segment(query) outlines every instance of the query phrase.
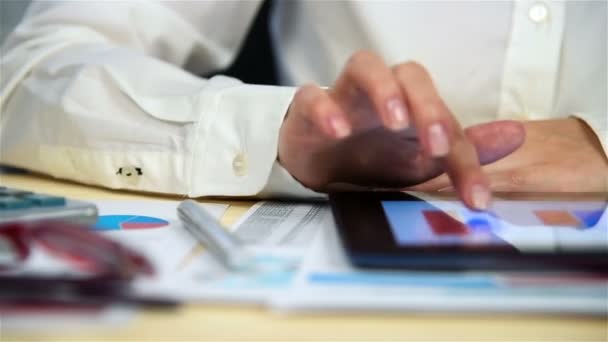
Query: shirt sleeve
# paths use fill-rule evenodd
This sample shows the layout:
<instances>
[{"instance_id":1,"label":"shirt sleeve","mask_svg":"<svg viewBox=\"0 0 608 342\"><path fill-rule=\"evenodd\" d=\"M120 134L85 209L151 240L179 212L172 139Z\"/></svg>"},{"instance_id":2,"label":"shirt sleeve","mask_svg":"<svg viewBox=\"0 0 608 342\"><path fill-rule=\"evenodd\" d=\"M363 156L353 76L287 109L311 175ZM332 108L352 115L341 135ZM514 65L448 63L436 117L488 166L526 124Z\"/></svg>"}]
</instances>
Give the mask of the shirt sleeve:
<instances>
[{"instance_id":1,"label":"shirt sleeve","mask_svg":"<svg viewBox=\"0 0 608 342\"><path fill-rule=\"evenodd\" d=\"M195 76L224 68L230 63L259 5L259 1L228 2L220 1L196 2L69 2L33 2L22 22L2 47L0 91L0 163L25 168L57 177L110 188L200 196L255 196L272 183L271 174L276 165L278 132L295 89L288 87L248 85L235 79L221 76L205 79ZM303 193L301 185L283 174L279 179L283 194L295 197ZM222 23L230 22L230 30L221 30ZM276 192L271 184L267 195Z\"/></svg>"},{"instance_id":2,"label":"shirt sleeve","mask_svg":"<svg viewBox=\"0 0 608 342\"><path fill-rule=\"evenodd\" d=\"M605 154L608 158L608 113L601 113L583 112L581 113L575 113L571 115L585 122L592 130L595 134L602 147Z\"/></svg>"},{"instance_id":3,"label":"shirt sleeve","mask_svg":"<svg viewBox=\"0 0 608 342\"><path fill-rule=\"evenodd\" d=\"M257 195L262 198L290 198L295 197L313 199L327 199L327 194L316 192L304 186L295 179L288 171L284 169L278 161L275 161L271 170L271 174L268 182L262 191Z\"/></svg>"}]
</instances>

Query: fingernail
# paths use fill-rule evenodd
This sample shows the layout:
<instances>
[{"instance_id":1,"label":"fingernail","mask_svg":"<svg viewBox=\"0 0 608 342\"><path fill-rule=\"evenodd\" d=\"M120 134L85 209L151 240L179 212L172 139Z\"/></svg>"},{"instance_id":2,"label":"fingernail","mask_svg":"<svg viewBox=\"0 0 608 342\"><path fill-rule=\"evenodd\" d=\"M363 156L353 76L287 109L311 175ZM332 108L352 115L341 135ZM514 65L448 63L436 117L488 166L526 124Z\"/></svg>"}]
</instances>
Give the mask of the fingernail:
<instances>
[{"instance_id":1,"label":"fingernail","mask_svg":"<svg viewBox=\"0 0 608 342\"><path fill-rule=\"evenodd\" d=\"M345 137L349 135L351 131L349 126L348 125L343 119L336 115L334 115L329 117L329 123L334 133L334 134L337 138L341 138Z\"/></svg>"},{"instance_id":2,"label":"fingernail","mask_svg":"<svg viewBox=\"0 0 608 342\"><path fill-rule=\"evenodd\" d=\"M477 209L482 210L486 210L489 206L490 198L490 194L488 190L485 186L479 185L474 185L472 188L472 198L473 206Z\"/></svg>"},{"instance_id":3,"label":"fingernail","mask_svg":"<svg viewBox=\"0 0 608 342\"><path fill-rule=\"evenodd\" d=\"M401 130L407 128L409 124L407 109L405 105L402 100L398 98L394 98L387 102L387 108L390 116L390 120L389 125L392 130Z\"/></svg>"},{"instance_id":4,"label":"fingernail","mask_svg":"<svg viewBox=\"0 0 608 342\"><path fill-rule=\"evenodd\" d=\"M447 155L449 151L448 139L444 129L442 125L438 123L430 125L429 129L429 137L431 150L431 154L436 157L439 157Z\"/></svg>"}]
</instances>

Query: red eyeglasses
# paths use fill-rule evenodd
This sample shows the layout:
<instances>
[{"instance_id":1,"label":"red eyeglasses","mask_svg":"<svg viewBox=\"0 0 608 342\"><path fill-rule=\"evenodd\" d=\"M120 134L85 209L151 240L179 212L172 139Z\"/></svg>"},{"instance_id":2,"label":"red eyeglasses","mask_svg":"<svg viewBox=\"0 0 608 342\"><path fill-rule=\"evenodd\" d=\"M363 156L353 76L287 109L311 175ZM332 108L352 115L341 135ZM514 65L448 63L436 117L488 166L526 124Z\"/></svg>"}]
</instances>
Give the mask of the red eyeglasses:
<instances>
[{"instance_id":1,"label":"red eyeglasses","mask_svg":"<svg viewBox=\"0 0 608 342\"><path fill-rule=\"evenodd\" d=\"M0 271L17 268L30 256L32 248L36 245L83 271L99 276L128 280L140 275L154 275L153 267L144 256L125 247L118 243L91 231L85 226L56 221L40 221L42 222L10 224L0 225Z\"/></svg>"}]
</instances>

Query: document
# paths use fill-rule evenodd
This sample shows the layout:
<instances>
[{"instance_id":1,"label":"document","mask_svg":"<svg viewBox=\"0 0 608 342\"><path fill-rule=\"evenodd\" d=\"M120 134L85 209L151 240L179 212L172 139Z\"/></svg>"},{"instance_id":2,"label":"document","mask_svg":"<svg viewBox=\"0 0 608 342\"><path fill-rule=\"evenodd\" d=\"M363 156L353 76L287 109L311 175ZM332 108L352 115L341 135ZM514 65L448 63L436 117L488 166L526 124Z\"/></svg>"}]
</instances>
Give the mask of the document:
<instances>
[{"instance_id":1,"label":"document","mask_svg":"<svg viewBox=\"0 0 608 342\"><path fill-rule=\"evenodd\" d=\"M157 273L152 277L141 277L135 280L134 289L139 294L193 302L227 302L259 304L265 302L267 298L289 287L308 245L319 226L318 222L330 213L326 207L316 204L261 202L253 206L236 225L230 228L240 238L255 260L256 270L235 272L228 270L219 262L184 228L177 215L178 201L93 201L99 209L99 219L93 229L145 255L155 267ZM45 254L31 259L32 269L54 272L69 272L69 268ZM226 205L202 203L203 208L218 219L226 209Z\"/></svg>"},{"instance_id":2,"label":"document","mask_svg":"<svg viewBox=\"0 0 608 342\"><path fill-rule=\"evenodd\" d=\"M256 204L234 225L230 229L243 243L253 256L255 263L254 269L236 272L228 270L201 246L197 245L192 237L188 237L195 247L177 264L166 265L164 274L153 282L143 280L138 283L138 291L148 294L171 294L174 298L188 301L251 304L262 304L276 294L289 288L312 239L322 222L330 216L328 207L322 204L314 204L264 201ZM189 235L179 223L175 228L181 234ZM178 243L174 243L171 248L177 248Z\"/></svg>"},{"instance_id":3,"label":"document","mask_svg":"<svg viewBox=\"0 0 608 342\"><path fill-rule=\"evenodd\" d=\"M150 289L161 285L169 279L178 278L181 264L196 246L194 239L183 231L177 218L176 208L179 202L175 201L107 201L92 201L98 206L99 218L93 229L143 254L155 266L156 276L137 280L138 284L145 283ZM18 307L12 308L0 307L0 331L12 332L55 331L60 332L66 329L77 330L95 330L119 327L129 322L135 311L132 307L113 306L78 308L37 308L29 306L22 308ZM43 248L34 248L27 261L18 272L26 274L47 275L79 276L84 274ZM218 204L202 204L216 218L220 217L228 206ZM164 297L172 297L168 294L160 291L156 293Z\"/></svg>"},{"instance_id":4,"label":"document","mask_svg":"<svg viewBox=\"0 0 608 342\"><path fill-rule=\"evenodd\" d=\"M265 201L255 204L233 227L233 231L236 237L247 244L253 244L267 246L294 247L299 248L307 246L312 240L318 228L326 218L331 215L328 205L324 202L306 204L299 202L283 202Z\"/></svg>"},{"instance_id":5,"label":"document","mask_svg":"<svg viewBox=\"0 0 608 342\"><path fill-rule=\"evenodd\" d=\"M153 200L137 201L121 201L100 200L92 202L98 207L98 221L91 229L128 247L144 255L154 267L159 278L167 274L179 272L192 253L199 249L195 240L188 232L184 230L177 216L177 210L178 201L157 201ZM35 248L22 268L21 273L50 274L80 274L74 267L41 248ZM202 206L216 218L220 218L228 206L220 204L203 203Z\"/></svg>"},{"instance_id":6,"label":"document","mask_svg":"<svg viewBox=\"0 0 608 342\"><path fill-rule=\"evenodd\" d=\"M604 278L576 277L560 274L537 276L531 274L486 272L423 272L363 270L352 268L340 245L335 227L331 221L324 221L328 223L320 229L297 274L289 291L285 291L272 298L269 305L276 310L284 312L315 311L397 311L424 312L525 312L604 315L608 314L608 283Z\"/></svg>"},{"instance_id":7,"label":"document","mask_svg":"<svg viewBox=\"0 0 608 342\"><path fill-rule=\"evenodd\" d=\"M183 229L177 215L177 209L178 201L166 201L147 200L143 201L92 201L97 205L99 213L99 219L94 229L108 237L112 238L144 254L152 263L155 267L159 277L182 271L183 265L197 247L197 243L189 233ZM218 219L222 216L228 206L223 204L207 203L200 204L213 216Z\"/></svg>"}]
</instances>

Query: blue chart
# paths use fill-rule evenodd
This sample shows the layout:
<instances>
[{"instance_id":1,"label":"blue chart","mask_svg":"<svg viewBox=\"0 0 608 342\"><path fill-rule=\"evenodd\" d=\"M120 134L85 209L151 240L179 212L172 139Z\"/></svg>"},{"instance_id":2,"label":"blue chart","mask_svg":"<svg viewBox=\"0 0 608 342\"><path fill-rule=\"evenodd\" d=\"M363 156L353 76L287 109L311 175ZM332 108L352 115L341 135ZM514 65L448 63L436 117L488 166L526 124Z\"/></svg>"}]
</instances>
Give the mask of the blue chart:
<instances>
[{"instance_id":1,"label":"blue chart","mask_svg":"<svg viewBox=\"0 0 608 342\"><path fill-rule=\"evenodd\" d=\"M99 217L97 222L93 228L93 230L100 231L124 230L145 229L151 229L164 227L169 225L168 221L155 217L132 215L103 215Z\"/></svg>"}]
</instances>

